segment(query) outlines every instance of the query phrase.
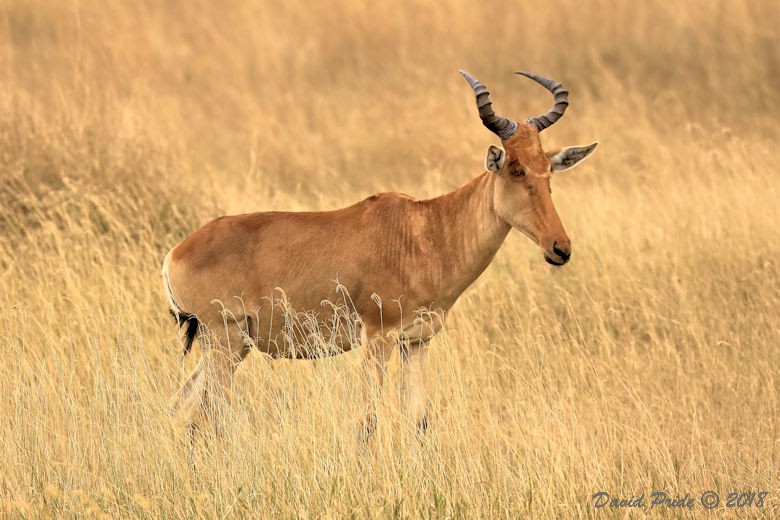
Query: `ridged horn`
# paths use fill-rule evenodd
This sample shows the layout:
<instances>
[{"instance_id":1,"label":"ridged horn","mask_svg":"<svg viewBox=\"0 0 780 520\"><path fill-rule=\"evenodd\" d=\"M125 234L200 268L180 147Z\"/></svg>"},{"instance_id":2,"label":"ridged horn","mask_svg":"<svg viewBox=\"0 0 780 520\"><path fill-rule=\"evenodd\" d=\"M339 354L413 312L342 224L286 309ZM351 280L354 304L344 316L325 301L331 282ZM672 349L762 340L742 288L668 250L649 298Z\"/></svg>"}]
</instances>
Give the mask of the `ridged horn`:
<instances>
[{"instance_id":1,"label":"ridged horn","mask_svg":"<svg viewBox=\"0 0 780 520\"><path fill-rule=\"evenodd\" d=\"M507 139L513 135L517 129L517 123L499 116L494 113L487 88L480 82L462 69L459 71L469 83L475 94L480 117L485 127L494 133L503 140Z\"/></svg>"},{"instance_id":2,"label":"ridged horn","mask_svg":"<svg viewBox=\"0 0 780 520\"><path fill-rule=\"evenodd\" d=\"M568 91L558 82L527 72L516 72L516 73L527 77L535 81L551 91L554 96L554 106L545 114L537 117L533 117L525 120L526 123L533 124L537 129L540 132L555 123L564 113L568 105Z\"/></svg>"}]
</instances>

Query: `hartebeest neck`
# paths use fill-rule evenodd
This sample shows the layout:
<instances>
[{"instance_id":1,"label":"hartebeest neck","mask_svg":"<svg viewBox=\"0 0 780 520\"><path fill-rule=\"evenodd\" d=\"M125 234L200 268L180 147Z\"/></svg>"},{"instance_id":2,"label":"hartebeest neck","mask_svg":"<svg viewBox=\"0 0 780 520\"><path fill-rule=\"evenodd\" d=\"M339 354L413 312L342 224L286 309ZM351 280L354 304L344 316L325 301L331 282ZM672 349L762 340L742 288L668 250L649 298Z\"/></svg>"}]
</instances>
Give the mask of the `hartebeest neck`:
<instances>
[{"instance_id":1,"label":"hartebeest neck","mask_svg":"<svg viewBox=\"0 0 780 520\"><path fill-rule=\"evenodd\" d=\"M446 267L442 275L442 287L448 294L442 296L453 301L488 267L512 227L496 215L493 202L495 174L487 172L459 189L428 201L435 218L441 222L442 254L447 256L441 260Z\"/></svg>"}]
</instances>

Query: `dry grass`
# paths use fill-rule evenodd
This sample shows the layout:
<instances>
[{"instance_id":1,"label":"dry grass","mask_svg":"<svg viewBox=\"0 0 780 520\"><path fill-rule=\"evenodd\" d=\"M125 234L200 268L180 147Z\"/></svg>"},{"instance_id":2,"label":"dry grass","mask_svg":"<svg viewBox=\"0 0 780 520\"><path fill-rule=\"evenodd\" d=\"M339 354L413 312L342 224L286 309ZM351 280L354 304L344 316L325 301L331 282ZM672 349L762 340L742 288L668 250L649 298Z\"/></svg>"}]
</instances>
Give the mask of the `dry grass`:
<instances>
[{"instance_id":1,"label":"dry grass","mask_svg":"<svg viewBox=\"0 0 780 520\"><path fill-rule=\"evenodd\" d=\"M706 490L770 492L763 509L721 510L716 516L780 516L780 238L776 149L780 131L780 9L777 2L556 2L488 4L469 2L252 2L238 3L3 0L0 5L0 512L3 516L212 517L509 517L562 518L623 516L593 508L590 494L602 489L621 496L656 490L697 495ZM184 375L176 332L167 312L158 274L163 255L181 238L218 214L269 209L323 209L343 206L377 191L403 191L423 198L450 190L480 173L484 150L496 139L483 129L459 67L471 71L491 88L498 110L511 118L535 115L549 107L549 94L511 72L520 68L552 76L570 87L572 106L564 119L542 136L548 147L602 141L593 160L554 181L556 204L574 244L574 259L565 269L551 270L527 240L514 233L483 277L462 297L431 349L433 426L421 444L399 418L396 385L388 387L378 430L367 450L355 446L359 352L320 362L273 362L252 353L237 378L238 404L227 418L226 438L187 449L183 434L169 423L166 402ZM704 514L698 503L692 511L663 511L680 518Z\"/></svg>"}]
</instances>

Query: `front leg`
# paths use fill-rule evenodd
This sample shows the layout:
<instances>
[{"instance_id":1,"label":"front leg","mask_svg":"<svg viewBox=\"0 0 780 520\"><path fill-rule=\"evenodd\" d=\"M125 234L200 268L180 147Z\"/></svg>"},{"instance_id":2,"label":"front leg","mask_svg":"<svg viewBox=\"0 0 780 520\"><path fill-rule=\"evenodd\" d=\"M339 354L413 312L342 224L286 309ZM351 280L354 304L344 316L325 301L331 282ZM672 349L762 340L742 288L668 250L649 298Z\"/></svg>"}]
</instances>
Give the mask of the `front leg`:
<instances>
[{"instance_id":1,"label":"front leg","mask_svg":"<svg viewBox=\"0 0 780 520\"><path fill-rule=\"evenodd\" d=\"M428 426L428 411L429 407L427 393L427 364L428 340L410 339L403 333L399 339L402 369L401 380L401 402L407 415L417 427L420 433L425 433Z\"/></svg>"},{"instance_id":2,"label":"front leg","mask_svg":"<svg viewBox=\"0 0 780 520\"><path fill-rule=\"evenodd\" d=\"M362 341L365 350L362 368L362 385L363 401L366 407L364 415L361 420L359 436L361 441L365 442L369 439L376 427L377 421L377 402L381 397L386 370L386 363L392 355L393 344L380 337L375 337L368 341L364 331Z\"/></svg>"}]
</instances>

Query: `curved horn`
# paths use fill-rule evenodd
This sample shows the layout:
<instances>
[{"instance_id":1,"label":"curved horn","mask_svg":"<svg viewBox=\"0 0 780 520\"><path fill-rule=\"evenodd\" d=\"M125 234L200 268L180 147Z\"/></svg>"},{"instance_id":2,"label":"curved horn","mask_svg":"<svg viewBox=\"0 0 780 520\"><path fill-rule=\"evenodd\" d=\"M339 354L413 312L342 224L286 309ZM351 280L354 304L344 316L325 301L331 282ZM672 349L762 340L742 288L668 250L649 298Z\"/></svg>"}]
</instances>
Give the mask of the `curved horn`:
<instances>
[{"instance_id":1,"label":"curved horn","mask_svg":"<svg viewBox=\"0 0 780 520\"><path fill-rule=\"evenodd\" d=\"M516 73L527 77L535 81L551 91L554 96L554 106L545 114L537 117L533 117L525 120L525 122L534 125L537 129L540 132L555 123L564 113L568 105L568 92L560 83L531 73L523 72L516 72Z\"/></svg>"},{"instance_id":2,"label":"curved horn","mask_svg":"<svg viewBox=\"0 0 780 520\"><path fill-rule=\"evenodd\" d=\"M503 140L507 139L513 135L517 129L517 123L496 115L492 108L492 104L489 98L489 93L484 85L465 71L461 70L459 71L469 83L474 91L479 112L480 118L485 126Z\"/></svg>"}]
</instances>

